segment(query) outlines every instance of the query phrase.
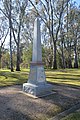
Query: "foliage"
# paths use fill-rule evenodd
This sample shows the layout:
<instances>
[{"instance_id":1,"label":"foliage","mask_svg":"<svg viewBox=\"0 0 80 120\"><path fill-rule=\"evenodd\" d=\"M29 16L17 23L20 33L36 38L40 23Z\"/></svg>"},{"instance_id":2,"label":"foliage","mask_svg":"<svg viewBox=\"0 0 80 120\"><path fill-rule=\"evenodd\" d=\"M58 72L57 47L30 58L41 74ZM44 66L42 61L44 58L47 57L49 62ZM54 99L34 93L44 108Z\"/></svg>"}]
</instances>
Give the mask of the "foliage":
<instances>
[{"instance_id":1,"label":"foliage","mask_svg":"<svg viewBox=\"0 0 80 120\"><path fill-rule=\"evenodd\" d=\"M29 48L23 48L22 53L22 59L21 57L22 61L21 66L23 68L28 68L30 63L32 59L32 43L31 45L30 43Z\"/></svg>"},{"instance_id":2,"label":"foliage","mask_svg":"<svg viewBox=\"0 0 80 120\"><path fill-rule=\"evenodd\" d=\"M8 51L4 51L6 52L2 54L2 68L6 68L9 69L10 67L10 56Z\"/></svg>"}]
</instances>

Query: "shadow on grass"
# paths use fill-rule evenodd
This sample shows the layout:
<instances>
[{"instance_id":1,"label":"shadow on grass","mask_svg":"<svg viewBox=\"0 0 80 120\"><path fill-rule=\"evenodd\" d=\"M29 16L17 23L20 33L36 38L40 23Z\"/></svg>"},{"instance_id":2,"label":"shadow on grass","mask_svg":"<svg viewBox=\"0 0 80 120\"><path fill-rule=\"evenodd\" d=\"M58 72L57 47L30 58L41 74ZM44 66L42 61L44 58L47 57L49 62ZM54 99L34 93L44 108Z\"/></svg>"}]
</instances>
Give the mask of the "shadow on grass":
<instances>
[{"instance_id":1,"label":"shadow on grass","mask_svg":"<svg viewBox=\"0 0 80 120\"><path fill-rule=\"evenodd\" d=\"M18 84L24 84L22 83L27 82L28 76L28 72L12 72L8 71L4 72L5 71L0 71L0 78L1 76L0 82L0 86L4 86Z\"/></svg>"},{"instance_id":2,"label":"shadow on grass","mask_svg":"<svg viewBox=\"0 0 80 120\"><path fill-rule=\"evenodd\" d=\"M58 77L52 76L48 76L46 77L52 79L56 79L69 80L75 80L80 81L80 78L70 78L66 77L66 79L63 75L63 77L60 77L56 76Z\"/></svg>"},{"instance_id":3,"label":"shadow on grass","mask_svg":"<svg viewBox=\"0 0 80 120\"><path fill-rule=\"evenodd\" d=\"M66 85L70 84L74 85L73 84L77 86L80 86L80 74L78 73L77 72L77 71L80 72L80 70L71 69L69 70L59 70L51 71L53 70L47 71L46 72L46 79L48 79L48 81L55 83L55 82L58 83L66 84ZM27 82L29 73L29 68L27 71L23 70L23 71L16 72L12 72L4 70L5 71L0 71L0 77L1 75L0 82L0 87L3 82L3 85L1 86L5 86L9 84L9 85L16 84L24 84L22 83Z\"/></svg>"},{"instance_id":4,"label":"shadow on grass","mask_svg":"<svg viewBox=\"0 0 80 120\"><path fill-rule=\"evenodd\" d=\"M69 69L65 68L67 69L45 69L45 71L54 72L64 72L65 73L74 72L77 73L75 72L80 72L80 69L72 68L74 69Z\"/></svg>"},{"instance_id":5,"label":"shadow on grass","mask_svg":"<svg viewBox=\"0 0 80 120\"><path fill-rule=\"evenodd\" d=\"M64 84L69 85L69 84L78 86L79 88L80 84L80 75L74 74L76 75L72 74L67 73L69 74L61 73L61 74L56 72L56 73L51 72L53 73L47 73L46 71L46 79L51 82L56 83L60 83Z\"/></svg>"}]
</instances>

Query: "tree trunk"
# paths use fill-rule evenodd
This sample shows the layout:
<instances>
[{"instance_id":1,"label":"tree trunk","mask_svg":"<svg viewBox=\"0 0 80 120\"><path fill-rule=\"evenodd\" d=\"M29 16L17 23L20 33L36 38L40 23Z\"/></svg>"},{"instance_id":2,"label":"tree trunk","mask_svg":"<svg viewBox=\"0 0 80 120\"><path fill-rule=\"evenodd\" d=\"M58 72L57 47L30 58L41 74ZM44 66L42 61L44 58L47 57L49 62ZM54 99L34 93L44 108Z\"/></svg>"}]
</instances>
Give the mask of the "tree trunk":
<instances>
[{"instance_id":1,"label":"tree trunk","mask_svg":"<svg viewBox=\"0 0 80 120\"><path fill-rule=\"evenodd\" d=\"M11 27L10 30L10 68L12 73L13 71L13 65L12 52L12 46L11 37L12 39L11 32Z\"/></svg>"},{"instance_id":2,"label":"tree trunk","mask_svg":"<svg viewBox=\"0 0 80 120\"><path fill-rule=\"evenodd\" d=\"M65 61L64 56L63 45L63 40L62 43L62 68L65 69Z\"/></svg>"},{"instance_id":3,"label":"tree trunk","mask_svg":"<svg viewBox=\"0 0 80 120\"><path fill-rule=\"evenodd\" d=\"M71 42L70 45L68 44L69 45L68 52L69 53L68 56L68 68L72 68L72 63L71 50Z\"/></svg>"},{"instance_id":4,"label":"tree trunk","mask_svg":"<svg viewBox=\"0 0 80 120\"><path fill-rule=\"evenodd\" d=\"M0 55L0 70L1 68L1 53Z\"/></svg>"},{"instance_id":5,"label":"tree trunk","mask_svg":"<svg viewBox=\"0 0 80 120\"><path fill-rule=\"evenodd\" d=\"M60 30L61 38L61 52L62 60L62 64L61 66L64 70L65 68L65 64L64 51L64 38L63 25L63 20L61 23L61 32Z\"/></svg>"},{"instance_id":6,"label":"tree trunk","mask_svg":"<svg viewBox=\"0 0 80 120\"><path fill-rule=\"evenodd\" d=\"M17 58L16 67L16 71L20 71L20 56L19 45L17 45Z\"/></svg>"},{"instance_id":7,"label":"tree trunk","mask_svg":"<svg viewBox=\"0 0 80 120\"><path fill-rule=\"evenodd\" d=\"M20 34L21 26L19 25L18 37L17 48L17 60L16 67L16 71L20 71Z\"/></svg>"},{"instance_id":8,"label":"tree trunk","mask_svg":"<svg viewBox=\"0 0 80 120\"><path fill-rule=\"evenodd\" d=\"M68 57L68 68L72 68L72 64L71 51L71 42L68 49L68 54L69 52Z\"/></svg>"},{"instance_id":9,"label":"tree trunk","mask_svg":"<svg viewBox=\"0 0 80 120\"><path fill-rule=\"evenodd\" d=\"M10 68L12 73L13 71L13 65L12 52L12 43L11 39L12 41L11 29L12 24L11 19L11 0L10 1L10 7L9 20L10 32Z\"/></svg>"},{"instance_id":10,"label":"tree trunk","mask_svg":"<svg viewBox=\"0 0 80 120\"><path fill-rule=\"evenodd\" d=\"M75 44L74 48L75 46L74 51L74 68L78 68L78 64L77 53L76 41L75 40Z\"/></svg>"},{"instance_id":11,"label":"tree trunk","mask_svg":"<svg viewBox=\"0 0 80 120\"><path fill-rule=\"evenodd\" d=\"M71 43L70 43L69 38L69 34L68 36L69 32L68 34L69 30L69 4L68 6L69 1L67 1L67 35L68 47L68 68L72 68L72 64L71 55ZM69 42L70 44L69 46Z\"/></svg>"},{"instance_id":12,"label":"tree trunk","mask_svg":"<svg viewBox=\"0 0 80 120\"><path fill-rule=\"evenodd\" d=\"M71 55L69 55L68 62L68 68L72 68L72 64Z\"/></svg>"},{"instance_id":13,"label":"tree trunk","mask_svg":"<svg viewBox=\"0 0 80 120\"><path fill-rule=\"evenodd\" d=\"M12 73L13 71L13 62L12 55L12 51L11 38L11 31L10 34L10 68Z\"/></svg>"},{"instance_id":14,"label":"tree trunk","mask_svg":"<svg viewBox=\"0 0 80 120\"><path fill-rule=\"evenodd\" d=\"M0 70L1 68L1 56L0 58Z\"/></svg>"},{"instance_id":15,"label":"tree trunk","mask_svg":"<svg viewBox=\"0 0 80 120\"><path fill-rule=\"evenodd\" d=\"M57 69L57 65L56 54L56 49L57 49L56 45L56 41L54 41L53 45L54 43L53 55L54 55L53 58L53 69Z\"/></svg>"}]
</instances>

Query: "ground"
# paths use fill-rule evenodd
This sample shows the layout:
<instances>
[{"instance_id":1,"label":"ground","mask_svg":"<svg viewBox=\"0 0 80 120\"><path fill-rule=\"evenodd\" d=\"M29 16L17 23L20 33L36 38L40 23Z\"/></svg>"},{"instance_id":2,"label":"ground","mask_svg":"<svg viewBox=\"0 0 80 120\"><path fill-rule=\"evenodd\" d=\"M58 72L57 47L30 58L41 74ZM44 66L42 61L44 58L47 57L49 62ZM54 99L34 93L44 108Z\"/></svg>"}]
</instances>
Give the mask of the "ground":
<instances>
[{"instance_id":1,"label":"ground","mask_svg":"<svg viewBox=\"0 0 80 120\"><path fill-rule=\"evenodd\" d=\"M80 93L79 88L73 87L68 86L60 85L53 84L53 91L55 91L55 94L48 96L42 98L34 99L28 96L22 92L22 87L21 85L17 85L8 87L1 88L0 91L0 120L49 120L47 119L51 118L59 113L68 109L75 105L79 104L80 102Z\"/></svg>"},{"instance_id":2,"label":"ground","mask_svg":"<svg viewBox=\"0 0 80 120\"><path fill-rule=\"evenodd\" d=\"M70 109L74 106L77 106L77 109L75 110L79 110L80 106L80 78L79 71L75 72L74 70L68 71L68 69L65 73L65 71L50 71L52 72L46 71L47 79L51 79L47 82L50 82L53 86L53 90L55 93L53 94L42 98L34 99L26 95L22 90L22 83L21 79L23 79L23 81L25 81L27 77L23 76L28 72L13 73L1 71L1 74L0 72L2 79L4 76L4 79L3 80L4 82L1 82L2 86L0 88L0 120L46 120L51 119L55 120L54 118L59 115L59 118L56 120L60 120L60 113L64 113L64 111L66 111ZM12 83L9 78L13 77L13 83L17 84L19 85L12 85ZM74 85L74 80L76 80L76 85ZM8 81L7 83L5 79L6 79L6 76ZM10 85L11 83L11 86L7 86L7 84ZM66 81L69 84L65 84ZM65 120L69 120L67 117ZM70 72L74 74L73 75L71 74L70 73ZM62 78L62 82L61 84L61 80ZM73 82L71 81L72 79L73 81ZM16 82L16 83L14 82L15 80ZM20 84L20 85L18 84L19 82ZM17 79L20 78L19 80ZM52 81L53 78L53 83ZM74 112L74 107L73 110ZM67 77L66 75L67 73ZM4 83L4 87L3 85ZM70 120L72 120L71 118ZM78 118L77 120L79 120Z\"/></svg>"}]
</instances>

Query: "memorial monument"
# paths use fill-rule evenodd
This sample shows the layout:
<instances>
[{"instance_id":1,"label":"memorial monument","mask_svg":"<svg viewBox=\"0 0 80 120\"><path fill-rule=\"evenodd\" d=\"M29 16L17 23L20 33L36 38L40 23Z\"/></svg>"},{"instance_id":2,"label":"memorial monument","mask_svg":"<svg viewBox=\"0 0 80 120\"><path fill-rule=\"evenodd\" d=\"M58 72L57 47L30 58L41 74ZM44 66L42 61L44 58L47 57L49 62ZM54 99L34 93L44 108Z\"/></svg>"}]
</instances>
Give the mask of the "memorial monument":
<instances>
[{"instance_id":1,"label":"memorial monument","mask_svg":"<svg viewBox=\"0 0 80 120\"><path fill-rule=\"evenodd\" d=\"M53 88L51 84L47 84L46 79L45 73L44 70L44 63L42 61L42 54L41 43L41 39L40 26L40 22L38 16L35 20L34 25L34 33L33 46L32 61L30 64L30 71L29 75L28 82L23 84L23 91L24 91L29 94L39 97L40 96L47 95L51 93L52 89Z\"/></svg>"}]
</instances>

